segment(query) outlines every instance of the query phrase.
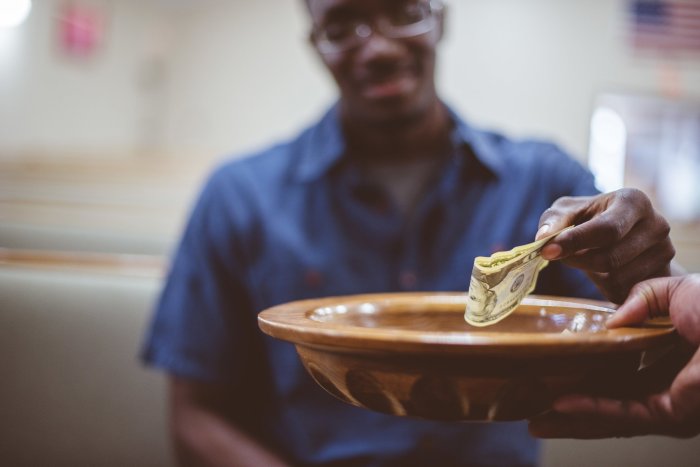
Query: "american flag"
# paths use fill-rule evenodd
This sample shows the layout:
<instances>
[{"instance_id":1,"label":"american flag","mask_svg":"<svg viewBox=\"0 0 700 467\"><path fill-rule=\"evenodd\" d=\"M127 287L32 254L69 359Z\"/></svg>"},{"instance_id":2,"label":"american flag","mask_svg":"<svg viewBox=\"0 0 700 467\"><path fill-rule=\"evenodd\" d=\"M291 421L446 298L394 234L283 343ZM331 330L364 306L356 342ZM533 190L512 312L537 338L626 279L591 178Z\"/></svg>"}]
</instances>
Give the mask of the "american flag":
<instances>
[{"instance_id":1,"label":"american flag","mask_svg":"<svg viewBox=\"0 0 700 467\"><path fill-rule=\"evenodd\" d=\"M696 53L700 52L700 0L629 0L629 27L631 44L636 50L655 51L664 53L675 52L687 52Z\"/></svg>"}]
</instances>

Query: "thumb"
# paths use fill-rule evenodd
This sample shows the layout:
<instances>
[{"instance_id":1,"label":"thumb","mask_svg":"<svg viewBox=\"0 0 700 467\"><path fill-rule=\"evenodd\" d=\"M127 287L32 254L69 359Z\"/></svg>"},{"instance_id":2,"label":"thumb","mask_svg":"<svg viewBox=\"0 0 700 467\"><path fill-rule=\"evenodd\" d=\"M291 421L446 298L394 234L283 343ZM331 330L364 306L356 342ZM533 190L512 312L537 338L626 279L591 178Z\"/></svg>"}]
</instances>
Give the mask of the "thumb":
<instances>
[{"instance_id":1,"label":"thumb","mask_svg":"<svg viewBox=\"0 0 700 467\"><path fill-rule=\"evenodd\" d=\"M555 212L552 210L548 210L541 217L538 230L535 239L536 241L547 236L560 231L573 224L576 216L572 213L567 214L559 212Z\"/></svg>"},{"instance_id":2,"label":"thumb","mask_svg":"<svg viewBox=\"0 0 700 467\"><path fill-rule=\"evenodd\" d=\"M626 300L612 317L607 320L606 327L613 328L633 324L638 324L648 319L660 316L665 316L669 314L669 308L673 290L682 279L681 277L665 277L661 278L656 278L641 282L635 285L628 296Z\"/></svg>"}]
</instances>

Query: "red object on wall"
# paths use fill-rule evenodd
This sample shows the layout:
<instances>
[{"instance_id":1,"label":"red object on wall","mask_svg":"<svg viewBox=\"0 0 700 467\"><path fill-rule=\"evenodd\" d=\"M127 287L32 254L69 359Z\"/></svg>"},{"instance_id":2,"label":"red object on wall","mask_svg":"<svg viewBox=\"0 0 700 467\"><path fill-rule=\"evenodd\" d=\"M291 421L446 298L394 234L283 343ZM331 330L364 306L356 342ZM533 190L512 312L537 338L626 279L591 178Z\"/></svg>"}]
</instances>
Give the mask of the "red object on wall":
<instances>
[{"instance_id":1,"label":"red object on wall","mask_svg":"<svg viewBox=\"0 0 700 467\"><path fill-rule=\"evenodd\" d=\"M105 25L104 15L101 10L94 6L71 2L62 6L59 17L59 45L62 52L68 56L82 58L87 58L93 56L103 41Z\"/></svg>"}]
</instances>

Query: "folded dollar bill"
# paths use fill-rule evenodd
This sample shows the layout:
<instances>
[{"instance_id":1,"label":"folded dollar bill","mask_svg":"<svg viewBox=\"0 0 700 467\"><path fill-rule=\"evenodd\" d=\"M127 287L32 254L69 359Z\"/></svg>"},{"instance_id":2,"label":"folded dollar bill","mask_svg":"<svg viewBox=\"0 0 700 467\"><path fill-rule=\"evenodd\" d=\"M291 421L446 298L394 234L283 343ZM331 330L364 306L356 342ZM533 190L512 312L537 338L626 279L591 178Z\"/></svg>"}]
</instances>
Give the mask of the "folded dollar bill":
<instances>
[{"instance_id":1,"label":"folded dollar bill","mask_svg":"<svg viewBox=\"0 0 700 467\"><path fill-rule=\"evenodd\" d=\"M481 327L492 325L502 320L515 310L525 296L534 290L539 272L548 265L548 261L541 257L541 251L548 242L561 233L574 227L570 226L551 235L529 244L516 247L509 251L495 253L489 257L475 257L470 283L465 318L470 325Z\"/></svg>"}]
</instances>

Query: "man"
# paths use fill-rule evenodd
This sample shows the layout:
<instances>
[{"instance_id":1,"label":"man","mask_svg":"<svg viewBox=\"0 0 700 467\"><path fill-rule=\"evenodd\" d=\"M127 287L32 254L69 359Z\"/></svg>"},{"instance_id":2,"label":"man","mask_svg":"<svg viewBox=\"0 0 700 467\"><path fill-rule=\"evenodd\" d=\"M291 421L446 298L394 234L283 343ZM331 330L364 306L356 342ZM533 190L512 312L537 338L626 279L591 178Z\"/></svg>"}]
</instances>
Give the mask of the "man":
<instances>
[{"instance_id":1,"label":"man","mask_svg":"<svg viewBox=\"0 0 700 467\"><path fill-rule=\"evenodd\" d=\"M625 302L607 324L611 328L640 323L648 318L669 315L680 336L692 347L694 354L661 390L631 400L619 400L573 395L562 398L555 403L555 413L538 418L530 424L531 432L538 436L550 438L599 438L655 434L682 437L690 437L700 434L700 274L679 277L650 279L635 286Z\"/></svg>"},{"instance_id":2,"label":"man","mask_svg":"<svg viewBox=\"0 0 700 467\"><path fill-rule=\"evenodd\" d=\"M473 257L532 241L543 211L541 232L573 223L583 224L560 238L547 253L584 269L611 298L623 297L635 282L654 275L667 275L673 253L666 222L655 213L643 193L628 190L599 197L577 198L596 193L591 174L553 145L531 141L517 142L469 127L438 98L434 83L435 49L443 30L443 5L425 0L309 0L307 4L313 25L311 41L339 87L340 101L318 122L293 141L221 167L211 176L194 210L172 266L143 354L145 361L169 372L173 437L182 465L322 465L326 466L485 465L535 465L538 447L523 423L473 425L441 423L393 417L353 407L326 395L307 375L291 345L265 336L256 327L256 314L269 306L302 298L373 292L424 290L465 290ZM583 273L557 262L541 274L539 293L599 297L594 285Z\"/></svg>"}]
</instances>

